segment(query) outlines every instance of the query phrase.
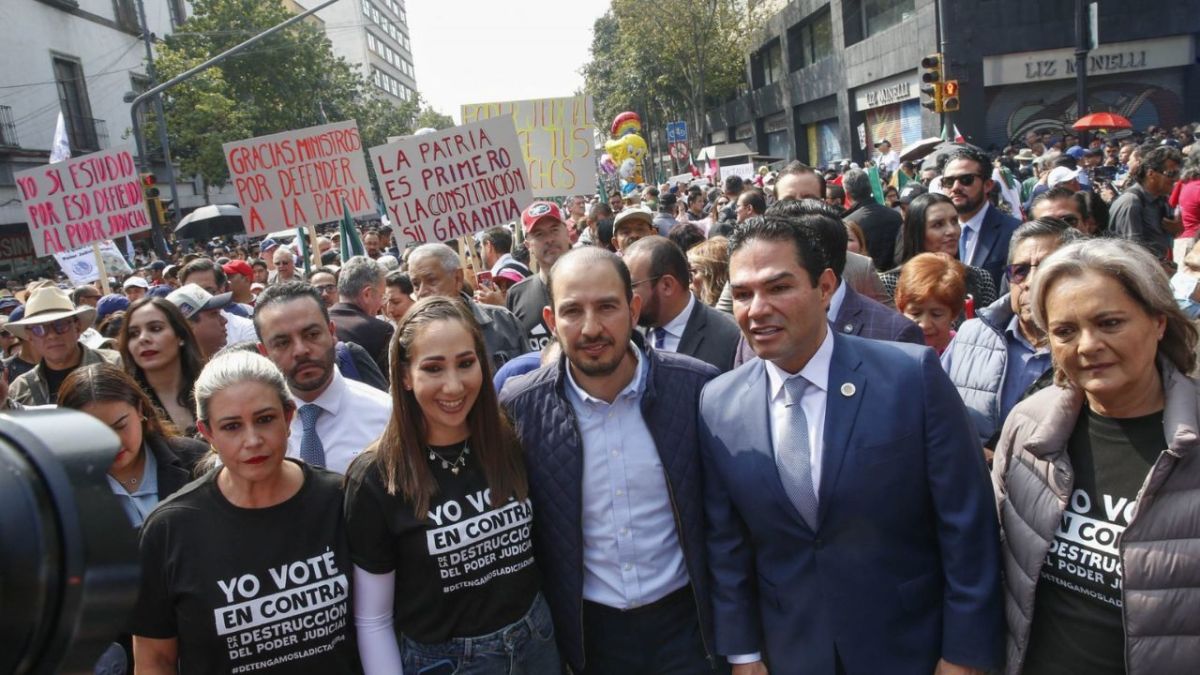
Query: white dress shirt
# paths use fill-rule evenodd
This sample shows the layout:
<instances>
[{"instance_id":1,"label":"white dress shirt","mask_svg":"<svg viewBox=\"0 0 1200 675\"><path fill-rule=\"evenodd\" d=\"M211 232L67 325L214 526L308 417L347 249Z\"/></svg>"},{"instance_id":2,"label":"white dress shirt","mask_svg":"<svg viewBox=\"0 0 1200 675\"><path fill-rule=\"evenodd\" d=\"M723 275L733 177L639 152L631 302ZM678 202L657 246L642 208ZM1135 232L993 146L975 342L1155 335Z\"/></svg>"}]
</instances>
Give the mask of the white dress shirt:
<instances>
[{"instance_id":1,"label":"white dress shirt","mask_svg":"<svg viewBox=\"0 0 1200 675\"><path fill-rule=\"evenodd\" d=\"M640 407L648 369L640 350L629 344L639 363L633 380L609 403L594 397L579 387L568 369L567 399L574 410L583 446L582 524L584 569L582 595L585 600L626 611L658 600L687 585L689 579L677 531L663 464Z\"/></svg>"},{"instance_id":2,"label":"white dress shirt","mask_svg":"<svg viewBox=\"0 0 1200 675\"><path fill-rule=\"evenodd\" d=\"M252 320L226 311L222 309L222 314L226 320L226 331L227 337L225 346L229 346L235 344L246 341L258 342L258 337Z\"/></svg>"},{"instance_id":3,"label":"white dress shirt","mask_svg":"<svg viewBox=\"0 0 1200 675\"><path fill-rule=\"evenodd\" d=\"M660 351L677 352L689 319L694 309L696 300L690 292L688 303L678 315L662 327L666 334ZM654 330L650 330L650 343L654 345Z\"/></svg>"},{"instance_id":4,"label":"white dress shirt","mask_svg":"<svg viewBox=\"0 0 1200 675\"><path fill-rule=\"evenodd\" d=\"M835 320L839 314L842 305L846 296L846 284L843 279L838 285L831 297L829 306L827 310L827 320Z\"/></svg>"},{"instance_id":5,"label":"white dress shirt","mask_svg":"<svg viewBox=\"0 0 1200 675\"><path fill-rule=\"evenodd\" d=\"M324 449L327 469L343 474L353 459L381 436L391 416L392 402L389 394L362 383L342 377L335 364L332 378L326 390L312 403L323 409L316 423L316 430ZM303 427L302 415L296 414L291 421L287 457L299 458ZM297 409L307 403L293 396Z\"/></svg>"},{"instance_id":6,"label":"white dress shirt","mask_svg":"<svg viewBox=\"0 0 1200 675\"><path fill-rule=\"evenodd\" d=\"M961 237L966 238L966 244L965 249L966 258L960 261L965 265L971 265L978 243L983 221L991 204L985 199L983 205L977 213L966 222L961 223Z\"/></svg>"},{"instance_id":7,"label":"white dress shirt","mask_svg":"<svg viewBox=\"0 0 1200 675\"><path fill-rule=\"evenodd\" d=\"M786 380L796 377L803 377L808 382L801 400L801 406L807 419L810 450L810 462L813 486L818 495L821 477L825 419L830 367L834 341L831 329L827 331L821 345L805 366L796 374L788 373L769 361L764 361L767 375L772 446L774 452L776 439L783 437L792 423L792 416L787 407L784 386Z\"/></svg>"}]
</instances>

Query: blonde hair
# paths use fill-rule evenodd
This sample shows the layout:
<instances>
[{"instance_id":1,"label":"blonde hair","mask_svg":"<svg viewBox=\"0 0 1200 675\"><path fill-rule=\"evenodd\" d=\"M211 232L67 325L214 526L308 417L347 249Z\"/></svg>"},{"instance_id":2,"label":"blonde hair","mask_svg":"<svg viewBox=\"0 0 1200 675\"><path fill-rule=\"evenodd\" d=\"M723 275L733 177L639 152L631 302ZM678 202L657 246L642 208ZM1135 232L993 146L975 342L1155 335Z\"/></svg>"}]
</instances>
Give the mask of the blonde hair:
<instances>
[{"instance_id":1,"label":"blonde hair","mask_svg":"<svg viewBox=\"0 0 1200 675\"><path fill-rule=\"evenodd\" d=\"M204 367L194 385L195 411L197 421L208 422L209 406L214 395L242 382L257 382L268 386L278 394L282 406L285 410L294 405L290 396L284 376L275 364L262 355L253 352L237 350L224 353L219 353Z\"/></svg>"},{"instance_id":2,"label":"blonde hair","mask_svg":"<svg viewBox=\"0 0 1200 675\"><path fill-rule=\"evenodd\" d=\"M729 251L727 238L718 236L706 240L694 246L687 251L687 259L690 267L697 268L703 277L700 300L706 305L715 307L728 280Z\"/></svg>"}]
</instances>

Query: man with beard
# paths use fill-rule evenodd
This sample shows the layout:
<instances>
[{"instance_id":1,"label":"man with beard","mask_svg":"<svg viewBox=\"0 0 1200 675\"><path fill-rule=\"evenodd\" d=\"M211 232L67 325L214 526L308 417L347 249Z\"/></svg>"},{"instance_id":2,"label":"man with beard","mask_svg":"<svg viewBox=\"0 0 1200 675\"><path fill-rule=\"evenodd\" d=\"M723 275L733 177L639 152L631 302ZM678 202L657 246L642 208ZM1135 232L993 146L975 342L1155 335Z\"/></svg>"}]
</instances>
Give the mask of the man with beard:
<instances>
[{"instance_id":1,"label":"man with beard","mask_svg":"<svg viewBox=\"0 0 1200 675\"><path fill-rule=\"evenodd\" d=\"M998 287L1008 258L1009 242L1020 221L991 206L987 197L993 187L991 162L977 149L966 145L947 154L944 159L941 178L941 188L953 202L962 228L959 243L959 260L965 264L987 270Z\"/></svg>"},{"instance_id":2,"label":"man with beard","mask_svg":"<svg viewBox=\"0 0 1200 675\"><path fill-rule=\"evenodd\" d=\"M741 333L728 315L700 303L691 293L688 261L682 250L670 240L657 235L638 240L624 251L624 260L630 271L634 292L643 302L638 324L649 329L646 342L658 350L684 354L708 363L724 372L731 369Z\"/></svg>"},{"instance_id":3,"label":"man with beard","mask_svg":"<svg viewBox=\"0 0 1200 675\"><path fill-rule=\"evenodd\" d=\"M559 257L571 249L570 237L559 206L551 202L538 201L529 205L522 214L521 219L526 246L537 267L537 273L512 286L508 291L505 302L507 308L516 318L521 329L528 337L529 351L540 351L551 339L549 327L543 318L543 310L549 303L547 280L551 268Z\"/></svg>"},{"instance_id":4,"label":"man with beard","mask_svg":"<svg viewBox=\"0 0 1200 675\"><path fill-rule=\"evenodd\" d=\"M561 653L574 672L583 674L634 673L692 674L716 671L710 618L696 412L702 386L717 374L715 367L666 351L641 350L630 341L642 302L634 293L629 271L616 255L593 246L572 251L559 260L549 277L550 305L543 312L564 353L552 363L507 382L500 396L525 451L530 497L539 516L534 531L545 596L551 609Z\"/></svg>"},{"instance_id":5,"label":"man with beard","mask_svg":"<svg viewBox=\"0 0 1200 675\"><path fill-rule=\"evenodd\" d=\"M288 282L270 286L257 299L254 321L259 338L259 351L269 358L284 374L297 409L290 426L287 456L299 458L312 465L343 473L353 459L381 435L391 415L391 398L387 393L343 376L336 366L336 345L335 328L327 309L315 289L303 282Z\"/></svg>"}]
</instances>

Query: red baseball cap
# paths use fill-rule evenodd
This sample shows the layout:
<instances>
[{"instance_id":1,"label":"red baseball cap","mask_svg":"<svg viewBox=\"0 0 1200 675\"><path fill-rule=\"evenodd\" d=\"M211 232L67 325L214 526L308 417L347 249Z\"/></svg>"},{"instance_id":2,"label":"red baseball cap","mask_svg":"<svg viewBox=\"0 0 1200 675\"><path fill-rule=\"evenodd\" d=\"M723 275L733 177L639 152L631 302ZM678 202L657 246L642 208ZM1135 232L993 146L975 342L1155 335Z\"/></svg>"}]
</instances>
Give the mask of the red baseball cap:
<instances>
[{"instance_id":1,"label":"red baseball cap","mask_svg":"<svg viewBox=\"0 0 1200 675\"><path fill-rule=\"evenodd\" d=\"M536 223L547 218L552 218L560 222L563 222L562 214L560 208L552 202L542 201L538 201L533 203L524 210L521 217L523 229L526 234L530 232Z\"/></svg>"},{"instance_id":2,"label":"red baseball cap","mask_svg":"<svg viewBox=\"0 0 1200 675\"><path fill-rule=\"evenodd\" d=\"M250 264L243 260L233 260L223 265L222 268L227 275L238 274L250 280L254 279L254 273Z\"/></svg>"}]
</instances>

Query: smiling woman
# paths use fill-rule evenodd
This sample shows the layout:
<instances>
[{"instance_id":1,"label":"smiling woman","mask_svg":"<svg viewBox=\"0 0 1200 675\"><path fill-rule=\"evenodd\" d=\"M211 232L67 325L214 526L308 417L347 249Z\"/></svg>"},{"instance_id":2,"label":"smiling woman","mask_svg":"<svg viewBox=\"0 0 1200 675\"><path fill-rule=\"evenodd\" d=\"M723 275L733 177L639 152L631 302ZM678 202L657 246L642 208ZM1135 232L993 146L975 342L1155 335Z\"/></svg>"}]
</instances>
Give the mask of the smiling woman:
<instances>
[{"instance_id":1,"label":"smiling woman","mask_svg":"<svg viewBox=\"0 0 1200 675\"><path fill-rule=\"evenodd\" d=\"M346 514L355 569L355 616L361 657L366 674L426 671L449 662L448 672L469 658L470 673L557 672L558 662L548 610L539 592L539 576L532 553L532 515L520 445L499 410L483 337L469 309L461 301L431 296L417 302L398 324L391 352L393 410L391 422L375 446L358 457L347 472Z\"/></svg>"}]
</instances>

